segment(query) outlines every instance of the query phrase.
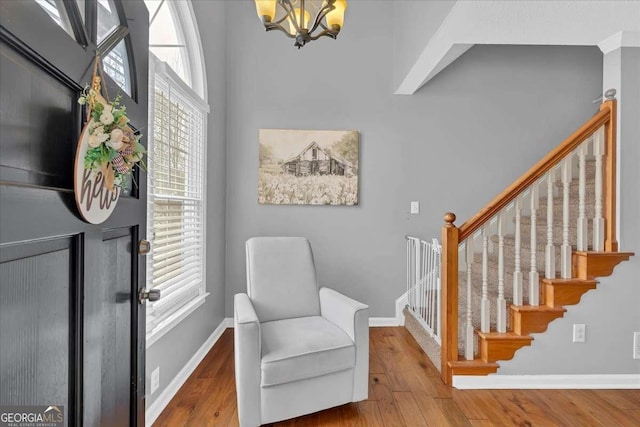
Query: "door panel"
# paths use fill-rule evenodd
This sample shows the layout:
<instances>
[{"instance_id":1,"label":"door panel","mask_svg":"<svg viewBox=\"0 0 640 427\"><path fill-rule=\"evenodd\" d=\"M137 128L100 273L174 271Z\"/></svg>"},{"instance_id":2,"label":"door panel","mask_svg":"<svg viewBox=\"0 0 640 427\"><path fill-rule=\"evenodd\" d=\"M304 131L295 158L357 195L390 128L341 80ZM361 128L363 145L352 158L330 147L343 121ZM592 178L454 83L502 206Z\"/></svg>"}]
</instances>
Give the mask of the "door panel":
<instances>
[{"instance_id":1,"label":"door panel","mask_svg":"<svg viewBox=\"0 0 640 427\"><path fill-rule=\"evenodd\" d=\"M76 346L75 332L78 327L72 308L77 301L74 290L78 288L76 270L78 263L74 238L66 237L3 247L0 252L0 350L0 401L4 405L63 405L66 411L74 411L76 366L79 362L70 350ZM71 424L66 416L66 426Z\"/></svg>"},{"instance_id":2,"label":"door panel","mask_svg":"<svg viewBox=\"0 0 640 427\"><path fill-rule=\"evenodd\" d=\"M96 45L96 17L100 3L96 0L85 0L85 28L77 26L84 22L74 1L55 2L68 9L77 41L62 28L33 0L0 1L0 267L0 406L14 401L64 405L67 425L144 425L144 390L145 310L137 301L137 292L145 283L144 259L137 255L137 243L146 229L146 172L138 173L130 196L121 197L112 216L101 225L83 223L76 209L72 185L74 155L85 112L76 101L83 87L90 82ZM122 27L106 39L112 47L125 40L131 73L132 97L123 92L109 76L104 79L112 99L120 92L132 126L145 132L147 125L148 16L144 2L113 0ZM21 353L11 349L15 344Z\"/></svg>"},{"instance_id":3,"label":"door panel","mask_svg":"<svg viewBox=\"0 0 640 427\"><path fill-rule=\"evenodd\" d=\"M103 302L102 321L104 333L102 337L102 372L101 393L102 397L101 426L117 426L119 420L129 416L131 395L126 393L118 393L119 390L126 390L131 380L131 361L129 356L131 352L131 301L134 300L135 291L132 287L131 267L132 263L133 234L129 228L123 231L105 233L103 243L103 257L105 264L99 295Z\"/></svg>"},{"instance_id":4,"label":"door panel","mask_svg":"<svg viewBox=\"0 0 640 427\"><path fill-rule=\"evenodd\" d=\"M70 144L80 127L77 111L77 92L26 59L15 50L3 44L1 52L0 71L0 84L2 88L2 97L0 97L0 125L4 131L2 137L8 143L0 145L0 180L10 182L62 188L72 190L73 182L68 172L73 166L74 144Z\"/></svg>"}]
</instances>

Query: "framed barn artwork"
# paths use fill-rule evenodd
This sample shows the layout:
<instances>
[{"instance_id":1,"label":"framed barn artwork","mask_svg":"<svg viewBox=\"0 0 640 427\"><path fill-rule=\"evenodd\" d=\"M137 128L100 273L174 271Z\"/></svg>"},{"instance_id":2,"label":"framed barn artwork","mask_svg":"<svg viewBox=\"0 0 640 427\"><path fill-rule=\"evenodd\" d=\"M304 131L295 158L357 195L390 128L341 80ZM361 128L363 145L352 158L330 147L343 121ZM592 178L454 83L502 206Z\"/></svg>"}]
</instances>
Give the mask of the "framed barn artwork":
<instances>
[{"instance_id":1,"label":"framed barn artwork","mask_svg":"<svg viewBox=\"0 0 640 427\"><path fill-rule=\"evenodd\" d=\"M259 140L258 204L279 205L344 205L351 206L358 205L359 185L359 132L351 130L303 130L259 129Z\"/></svg>"}]
</instances>

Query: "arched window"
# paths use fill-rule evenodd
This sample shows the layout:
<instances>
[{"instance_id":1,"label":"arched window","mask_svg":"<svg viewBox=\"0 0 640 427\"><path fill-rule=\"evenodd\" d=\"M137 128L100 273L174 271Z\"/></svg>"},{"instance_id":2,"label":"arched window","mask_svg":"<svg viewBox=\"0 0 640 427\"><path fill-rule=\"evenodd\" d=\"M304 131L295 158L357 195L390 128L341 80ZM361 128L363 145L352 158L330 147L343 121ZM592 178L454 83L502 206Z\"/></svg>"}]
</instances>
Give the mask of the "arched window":
<instances>
[{"instance_id":1,"label":"arched window","mask_svg":"<svg viewBox=\"0 0 640 427\"><path fill-rule=\"evenodd\" d=\"M204 72L204 63L199 33L190 1L148 0L144 0L149 11L150 27L149 42L150 50L159 60L168 64L177 75L206 102L206 80Z\"/></svg>"},{"instance_id":2,"label":"arched window","mask_svg":"<svg viewBox=\"0 0 640 427\"><path fill-rule=\"evenodd\" d=\"M147 310L147 346L149 346L204 302L207 295L205 283L205 197L204 184L206 180L206 121L209 110L206 101L206 82L201 45L191 1L144 0L149 12L150 31L149 42L150 57L149 96L148 230L147 234L154 250L147 261L147 288L160 289L162 295L160 300L150 304Z\"/></svg>"}]
</instances>

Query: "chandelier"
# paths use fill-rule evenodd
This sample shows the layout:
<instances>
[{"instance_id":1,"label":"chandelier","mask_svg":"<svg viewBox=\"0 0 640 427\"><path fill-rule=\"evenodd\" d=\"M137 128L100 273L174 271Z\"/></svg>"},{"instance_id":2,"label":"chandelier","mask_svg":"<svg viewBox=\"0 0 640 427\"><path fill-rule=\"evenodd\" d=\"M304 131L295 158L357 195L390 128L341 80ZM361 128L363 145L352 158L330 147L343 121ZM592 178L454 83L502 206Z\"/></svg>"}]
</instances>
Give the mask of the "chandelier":
<instances>
[{"instance_id":1,"label":"chandelier","mask_svg":"<svg viewBox=\"0 0 640 427\"><path fill-rule=\"evenodd\" d=\"M291 38L295 39L294 46L299 48L311 41L324 36L336 39L344 23L344 14L347 7L347 0L255 0L257 13L267 32L276 29L281 31ZM315 17L311 21L311 16Z\"/></svg>"}]
</instances>

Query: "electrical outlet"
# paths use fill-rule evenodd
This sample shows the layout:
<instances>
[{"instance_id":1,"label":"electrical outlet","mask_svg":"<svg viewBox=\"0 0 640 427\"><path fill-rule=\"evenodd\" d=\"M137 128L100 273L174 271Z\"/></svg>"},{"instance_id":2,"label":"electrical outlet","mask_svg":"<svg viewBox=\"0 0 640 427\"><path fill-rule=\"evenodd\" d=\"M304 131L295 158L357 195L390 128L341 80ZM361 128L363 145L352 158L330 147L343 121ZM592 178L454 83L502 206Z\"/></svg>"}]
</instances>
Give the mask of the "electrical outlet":
<instances>
[{"instance_id":1,"label":"electrical outlet","mask_svg":"<svg viewBox=\"0 0 640 427\"><path fill-rule=\"evenodd\" d=\"M640 359L640 331L636 331L635 333L634 331L634 339L633 358L636 359Z\"/></svg>"},{"instance_id":2,"label":"electrical outlet","mask_svg":"<svg viewBox=\"0 0 640 427\"><path fill-rule=\"evenodd\" d=\"M586 325L584 324L574 324L573 327L573 342L576 343L581 342L585 342L586 338Z\"/></svg>"},{"instance_id":3,"label":"electrical outlet","mask_svg":"<svg viewBox=\"0 0 640 427\"><path fill-rule=\"evenodd\" d=\"M411 201L410 208L410 213L413 214L419 214L419 201Z\"/></svg>"},{"instance_id":4,"label":"electrical outlet","mask_svg":"<svg viewBox=\"0 0 640 427\"><path fill-rule=\"evenodd\" d=\"M150 394L152 394L158 389L159 385L159 373L160 367L158 367L153 371L152 371L151 375Z\"/></svg>"}]
</instances>

